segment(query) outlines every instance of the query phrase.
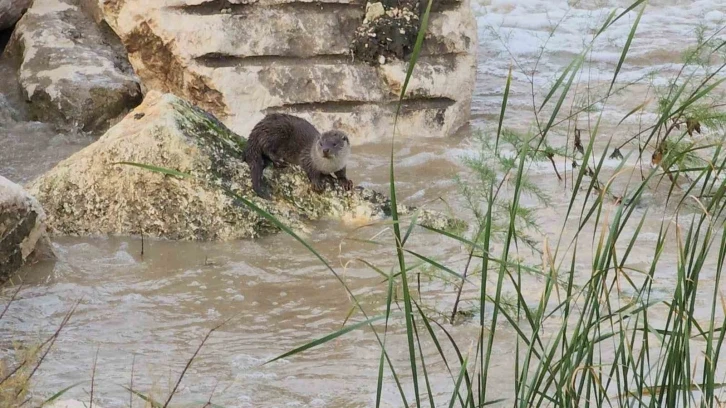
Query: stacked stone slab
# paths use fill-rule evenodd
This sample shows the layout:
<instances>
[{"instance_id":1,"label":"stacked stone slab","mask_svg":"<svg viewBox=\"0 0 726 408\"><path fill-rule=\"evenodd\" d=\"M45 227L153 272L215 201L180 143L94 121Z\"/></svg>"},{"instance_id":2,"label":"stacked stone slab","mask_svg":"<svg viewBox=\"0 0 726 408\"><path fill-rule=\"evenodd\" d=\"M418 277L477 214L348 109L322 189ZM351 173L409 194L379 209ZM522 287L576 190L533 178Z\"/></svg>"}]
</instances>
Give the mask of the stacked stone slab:
<instances>
[{"instance_id":1,"label":"stacked stone slab","mask_svg":"<svg viewBox=\"0 0 726 408\"><path fill-rule=\"evenodd\" d=\"M357 27L363 23L367 4L361 0L326 0L313 2L300 0L85 0L98 20L105 20L121 38L129 53L129 59L145 87L175 94L193 101L218 116L238 134L247 135L256 122L269 112L289 112L308 119L321 129L337 127L351 134L358 143L384 139L392 135L395 107L405 76L407 62L395 60L376 66L353 60L349 48ZM397 128L401 137L448 136L468 122L475 75L476 23L467 0L435 0L426 40L407 93Z\"/></svg>"}]
</instances>

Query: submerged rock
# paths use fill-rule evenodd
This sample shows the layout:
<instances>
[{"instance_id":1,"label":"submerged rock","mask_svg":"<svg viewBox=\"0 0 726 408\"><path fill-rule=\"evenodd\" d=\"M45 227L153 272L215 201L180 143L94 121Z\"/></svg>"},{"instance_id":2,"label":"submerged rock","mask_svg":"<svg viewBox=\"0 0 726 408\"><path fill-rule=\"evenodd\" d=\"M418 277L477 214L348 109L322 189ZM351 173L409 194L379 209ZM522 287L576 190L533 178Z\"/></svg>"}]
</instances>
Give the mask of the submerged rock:
<instances>
[{"instance_id":1,"label":"submerged rock","mask_svg":"<svg viewBox=\"0 0 726 408\"><path fill-rule=\"evenodd\" d=\"M17 269L24 265L35 261L54 257L50 242L47 234L45 225L46 215L37 200L31 196L20 186L0 176L0 284L8 280Z\"/></svg>"},{"instance_id":2,"label":"submerged rock","mask_svg":"<svg viewBox=\"0 0 726 408\"><path fill-rule=\"evenodd\" d=\"M23 14L33 1L31 0L0 0L0 31L10 28L21 18Z\"/></svg>"},{"instance_id":3,"label":"submerged rock","mask_svg":"<svg viewBox=\"0 0 726 408\"><path fill-rule=\"evenodd\" d=\"M138 104L142 97L139 83L123 53L120 42L115 43L110 29L106 33L86 15L73 0L35 0L32 6L18 23L5 52L20 60L19 80L25 96L30 103L29 108L32 116L39 120L73 125L89 131L108 127L109 122Z\"/></svg>"},{"instance_id":4,"label":"submerged rock","mask_svg":"<svg viewBox=\"0 0 726 408\"><path fill-rule=\"evenodd\" d=\"M223 188L249 200L295 230L306 232L305 221L328 217L374 219L384 217L390 212L390 202L381 194L360 187L346 193L338 186L321 194L313 192L307 177L299 167L293 166L283 169L267 169L273 201L259 199L252 190L248 167L241 157L246 140L235 134L213 116L174 95L151 91L143 103L94 143L58 164L55 168L30 184L29 188L42 204L48 215L48 224L54 233L69 235L117 234L121 235L140 234L182 240L227 240L257 237L279 231L277 227L260 215L226 193ZM422 218L430 225L446 229L461 227L461 222L427 210ZM182 178L120 163L131 162L171 169L179 172L191 174L195 178ZM413 208L403 207L403 213L410 213Z\"/></svg>"},{"instance_id":5,"label":"submerged rock","mask_svg":"<svg viewBox=\"0 0 726 408\"><path fill-rule=\"evenodd\" d=\"M335 127L349 134L355 144L390 138L398 100L408 64L393 55L407 55L416 37L419 16L408 12L401 14L386 1L378 6L367 7L365 0L326 0L317 2L280 0L207 0L203 1L157 0L84 0L93 15L106 21L120 37L128 50L130 62L146 87L179 95L214 114L238 134L246 135L269 112L291 113L307 119L322 129ZM440 137L452 135L469 120L476 68L477 27L475 19L468 0L442 0L430 16L429 29L398 120L397 137ZM351 52L351 43L367 16L382 27L372 29L388 45L370 54ZM378 66L378 56L391 59ZM374 65L363 62L372 58Z\"/></svg>"}]
</instances>

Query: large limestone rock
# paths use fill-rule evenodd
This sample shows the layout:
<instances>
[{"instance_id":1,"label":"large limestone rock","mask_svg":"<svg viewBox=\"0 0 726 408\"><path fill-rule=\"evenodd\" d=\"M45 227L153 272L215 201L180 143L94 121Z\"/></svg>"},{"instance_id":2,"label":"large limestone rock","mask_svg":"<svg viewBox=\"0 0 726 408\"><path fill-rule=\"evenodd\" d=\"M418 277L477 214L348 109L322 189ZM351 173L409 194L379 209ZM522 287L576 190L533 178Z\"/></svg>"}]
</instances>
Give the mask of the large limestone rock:
<instances>
[{"instance_id":1,"label":"large limestone rock","mask_svg":"<svg viewBox=\"0 0 726 408\"><path fill-rule=\"evenodd\" d=\"M364 0L325 0L321 1L261 0L84 0L97 18L105 20L121 38L129 53L129 59L146 87L186 97L216 115L239 134L247 135L255 123L268 112L286 112L300 115L325 129L335 126L351 134L357 143L391 137L395 105L405 78L406 62L397 59L387 60L380 65L352 59L351 45L366 16L366 9L385 9L368 5ZM469 119L475 72L477 38L476 25L468 0L436 0L422 54L408 88L408 98L401 113L398 129L402 137L444 136L452 134Z\"/></svg>"},{"instance_id":2,"label":"large limestone rock","mask_svg":"<svg viewBox=\"0 0 726 408\"><path fill-rule=\"evenodd\" d=\"M31 4L33 0L0 0L0 31L10 28L19 20L25 11Z\"/></svg>"},{"instance_id":3,"label":"large limestone rock","mask_svg":"<svg viewBox=\"0 0 726 408\"><path fill-rule=\"evenodd\" d=\"M54 169L30 184L29 189L39 200L48 214L48 224L55 234L79 235L102 234L142 234L173 239L224 240L256 237L278 231L274 225L227 194L223 188L245 197L299 231L308 231L304 221L329 217L370 220L386 216L390 203L380 194L361 188L346 193L338 186L321 194L314 193L307 178L298 166L272 171L274 177L269 179L274 201L259 200L252 191L248 166L240 158L246 141L232 132L214 117L176 96L152 91L147 96L143 103L94 143L58 164ZM447 229L462 226L459 222L426 210L419 218L421 223ZM126 165L119 162L131 162L171 169L196 176L191 179L162 174L145 169ZM405 212L411 212L411 208L403 207Z\"/></svg>"},{"instance_id":4,"label":"large limestone rock","mask_svg":"<svg viewBox=\"0 0 726 408\"><path fill-rule=\"evenodd\" d=\"M74 125L88 131L108 127L108 122L140 103L142 96L139 83L124 54L123 47L109 28L106 32L84 13L74 0L35 0L32 6L18 23L6 52L20 60L19 80L25 95L30 104L30 112L36 119Z\"/></svg>"},{"instance_id":5,"label":"large limestone rock","mask_svg":"<svg viewBox=\"0 0 726 408\"><path fill-rule=\"evenodd\" d=\"M50 242L47 235L45 222L46 216L42 208L36 199L31 196L21 187L0 176L0 284L8 280L15 271L25 264L38 260L52 258L53 254Z\"/></svg>"}]
</instances>

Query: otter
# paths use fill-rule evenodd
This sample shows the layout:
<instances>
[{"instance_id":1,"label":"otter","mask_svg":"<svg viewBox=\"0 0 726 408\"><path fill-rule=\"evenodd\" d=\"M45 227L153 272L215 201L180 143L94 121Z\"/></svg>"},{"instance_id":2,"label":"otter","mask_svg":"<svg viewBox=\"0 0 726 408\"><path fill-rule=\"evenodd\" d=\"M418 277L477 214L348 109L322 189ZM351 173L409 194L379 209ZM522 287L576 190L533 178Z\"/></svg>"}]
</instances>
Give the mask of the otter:
<instances>
[{"instance_id":1,"label":"otter","mask_svg":"<svg viewBox=\"0 0 726 408\"><path fill-rule=\"evenodd\" d=\"M263 186L263 170L270 164L277 168L284 168L290 164L299 165L304 169L315 191L319 193L325 189L325 183L334 183L336 179L339 184L347 191L352 189L353 183L346 175L347 160L351 149L348 136L343 131L331 130L320 134L312 124L303 118L283 113L272 113L265 116L251 131L244 153L244 160L250 167L253 189L258 196L268 200L272 197ZM331 175L335 174L335 179Z\"/></svg>"}]
</instances>

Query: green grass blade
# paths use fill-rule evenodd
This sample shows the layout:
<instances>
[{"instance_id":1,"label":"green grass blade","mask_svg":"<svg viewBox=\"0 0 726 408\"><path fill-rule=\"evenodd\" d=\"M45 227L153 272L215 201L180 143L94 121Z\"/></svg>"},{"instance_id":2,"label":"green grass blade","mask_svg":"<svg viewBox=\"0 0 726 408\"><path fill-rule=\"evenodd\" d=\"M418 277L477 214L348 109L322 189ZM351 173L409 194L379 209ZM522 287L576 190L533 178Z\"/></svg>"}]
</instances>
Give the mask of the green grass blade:
<instances>
[{"instance_id":1,"label":"green grass blade","mask_svg":"<svg viewBox=\"0 0 726 408\"><path fill-rule=\"evenodd\" d=\"M303 352L317 346L328 342L345 334L364 326L369 325L376 321L385 319L387 315L381 315L353 324L322 337L312 341L267 361L261 365L263 365Z\"/></svg>"},{"instance_id":2,"label":"green grass blade","mask_svg":"<svg viewBox=\"0 0 726 408\"><path fill-rule=\"evenodd\" d=\"M150 404L151 408L162 408L163 406L164 405L143 394L139 392L125 386L121 385L121 387L125 388L128 391L132 393L140 398Z\"/></svg>"},{"instance_id":3,"label":"green grass blade","mask_svg":"<svg viewBox=\"0 0 726 408\"><path fill-rule=\"evenodd\" d=\"M145 164L130 162L115 162L114 165L126 165L140 168L148 170L155 172L177 177L182 178L194 178L194 176L190 174L181 172L171 169Z\"/></svg>"},{"instance_id":4,"label":"green grass blade","mask_svg":"<svg viewBox=\"0 0 726 408\"><path fill-rule=\"evenodd\" d=\"M391 140L390 163L389 173L391 212L394 223L394 237L401 274L404 299L404 304L409 355L412 372L412 377L417 407L421 407L416 365L416 351L414 345L413 320L410 294L403 250L403 243L401 235L395 185L394 158L394 146L397 122L406 91L421 50L426 33L433 0L429 0L425 11L422 16L415 44L408 65L405 79L401 91L395 114L393 132Z\"/></svg>"},{"instance_id":5,"label":"green grass blade","mask_svg":"<svg viewBox=\"0 0 726 408\"><path fill-rule=\"evenodd\" d=\"M620 58L618 63L612 80L607 94L609 95L612 91L614 85L625 60L636 32L643 13L647 5L648 4L644 4L640 10L632 27L622 51Z\"/></svg>"},{"instance_id":6,"label":"green grass blade","mask_svg":"<svg viewBox=\"0 0 726 408\"><path fill-rule=\"evenodd\" d=\"M402 246L406 246L405 245L413 230L416 225L417 221L420 211L420 209L417 209L413 216L405 234L402 240Z\"/></svg>"},{"instance_id":7,"label":"green grass blade","mask_svg":"<svg viewBox=\"0 0 726 408\"><path fill-rule=\"evenodd\" d=\"M618 126L622 124L628 118L634 114L644 109L646 106L648 102L646 101L640 104L630 111L618 122Z\"/></svg>"},{"instance_id":8,"label":"green grass blade","mask_svg":"<svg viewBox=\"0 0 726 408\"><path fill-rule=\"evenodd\" d=\"M467 371L468 357L467 355L461 364L461 368L455 384L454 392L453 393L449 404L449 408L453 408L456 401L456 396L458 393L461 386L462 381Z\"/></svg>"},{"instance_id":9,"label":"green grass blade","mask_svg":"<svg viewBox=\"0 0 726 408\"><path fill-rule=\"evenodd\" d=\"M382 395L383 375L383 364L385 356L385 346L387 338L387 333L389 320L391 313L391 306L393 298L393 285L394 281L393 274L393 268L387 280L388 286L387 285L386 308L386 315L383 346L381 349L381 354L379 363L379 367L377 383L376 402L376 408L380 407ZM409 405L406 399L401 385L394 371L394 378L398 386L405 407Z\"/></svg>"},{"instance_id":10,"label":"green grass blade","mask_svg":"<svg viewBox=\"0 0 726 408\"><path fill-rule=\"evenodd\" d=\"M562 83L567 76L573 69L579 60L575 57L565 69L555 82L543 101L537 111L539 113L554 95L560 87Z\"/></svg>"},{"instance_id":11,"label":"green grass blade","mask_svg":"<svg viewBox=\"0 0 726 408\"><path fill-rule=\"evenodd\" d=\"M431 408L435 408L435 403L433 399L433 392L432 392L429 378L428 373L426 366L423 349L422 350L421 342L415 321L413 319L413 325L414 331L416 338L416 342L418 346L421 361L421 365L422 371L424 375L424 379L429 400L429 405Z\"/></svg>"},{"instance_id":12,"label":"green grass blade","mask_svg":"<svg viewBox=\"0 0 726 408\"><path fill-rule=\"evenodd\" d=\"M40 405L41 407L46 405L54 401L59 398L67 392L73 388L74 388L79 385L85 383L82 381L71 385L59 391L46 400Z\"/></svg>"},{"instance_id":13,"label":"green grass blade","mask_svg":"<svg viewBox=\"0 0 726 408\"><path fill-rule=\"evenodd\" d=\"M409 253L429 264L440 270L445 272L459 279L460 280L464 280L462 275L443 265L429 258L410 250L405 250L405 252Z\"/></svg>"},{"instance_id":14,"label":"green grass blade","mask_svg":"<svg viewBox=\"0 0 726 408\"><path fill-rule=\"evenodd\" d=\"M500 114L497 132L495 146L495 152L499 152L498 151L499 142L502 130L508 100L512 78L512 66L510 65L505 88Z\"/></svg>"},{"instance_id":15,"label":"green grass blade","mask_svg":"<svg viewBox=\"0 0 726 408\"><path fill-rule=\"evenodd\" d=\"M627 14L636 8L640 5L646 2L646 0L638 0L633 3L620 14L615 18L608 18L605 23L601 26L600 30L596 33L595 37L599 37L601 34L618 21Z\"/></svg>"}]
</instances>

